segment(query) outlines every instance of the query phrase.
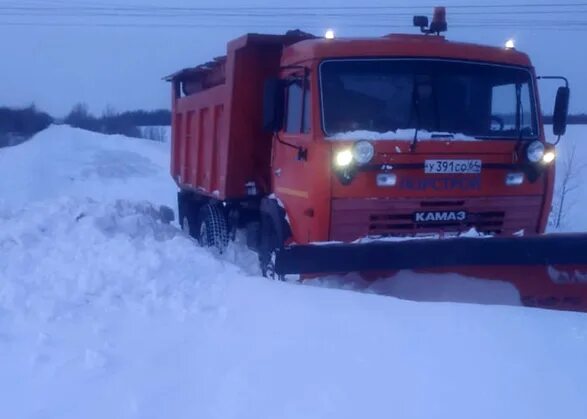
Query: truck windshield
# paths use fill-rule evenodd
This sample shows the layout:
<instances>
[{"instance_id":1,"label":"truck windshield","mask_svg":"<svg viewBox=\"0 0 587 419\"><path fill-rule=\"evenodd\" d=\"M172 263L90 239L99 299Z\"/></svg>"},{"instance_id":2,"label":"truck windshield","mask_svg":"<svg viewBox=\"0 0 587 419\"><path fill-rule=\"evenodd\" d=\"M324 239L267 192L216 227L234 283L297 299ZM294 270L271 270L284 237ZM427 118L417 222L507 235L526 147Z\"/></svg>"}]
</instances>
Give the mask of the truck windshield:
<instances>
[{"instance_id":1,"label":"truck windshield","mask_svg":"<svg viewBox=\"0 0 587 419\"><path fill-rule=\"evenodd\" d=\"M355 60L331 60L321 63L320 72L323 128L327 136L358 131L369 131L379 133L400 133L404 130L459 135L484 139L527 139L538 136L533 86L530 72L523 68L488 64L426 59L361 59Z\"/></svg>"}]
</instances>

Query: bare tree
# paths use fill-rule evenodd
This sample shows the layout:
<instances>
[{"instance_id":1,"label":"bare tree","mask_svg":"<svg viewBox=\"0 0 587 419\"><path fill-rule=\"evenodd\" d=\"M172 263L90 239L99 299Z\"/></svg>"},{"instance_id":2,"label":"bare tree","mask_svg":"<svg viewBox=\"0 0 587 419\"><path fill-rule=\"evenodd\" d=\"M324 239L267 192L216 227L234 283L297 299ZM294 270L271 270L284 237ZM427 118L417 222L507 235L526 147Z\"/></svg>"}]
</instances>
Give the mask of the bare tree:
<instances>
[{"instance_id":1,"label":"bare tree","mask_svg":"<svg viewBox=\"0 0 587 419\"><path fill-rule=\"evenodd\" d=\"M555 196L555 200L553 208L553 223L555 228L559 228L567 215L569 211L576 202L572 195L581 185L581 174L587 165L581 164L577 161L577 155L576 144L573 143L566 156L560 163L560 176L562 176L560 184Z\"/></svg>"}]
</instances>

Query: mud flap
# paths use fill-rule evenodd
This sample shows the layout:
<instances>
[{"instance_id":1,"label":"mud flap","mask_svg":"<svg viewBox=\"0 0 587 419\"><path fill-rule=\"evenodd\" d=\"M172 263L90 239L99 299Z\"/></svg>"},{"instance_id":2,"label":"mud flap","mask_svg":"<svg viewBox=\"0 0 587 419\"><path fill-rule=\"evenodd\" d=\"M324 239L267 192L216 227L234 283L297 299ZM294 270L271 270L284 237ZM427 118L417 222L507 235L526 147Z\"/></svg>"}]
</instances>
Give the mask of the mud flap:
<instances>
[{"instance_id":1,"label":"mud flap","mask_svg":"<svg viewBox=\"0 0 587 419\"><path fill-rule=\"evenodd\" d=\"M476 278L507 281L516 286L525 305L583 311L587 311L587 234L556 234L531 237L426 239L416 239L400 241L379 241L357 244L336 244L292 246L279 250L276 261L276 272L281 275L292 274L318 274L408 270L420 272L452 272Z\"/></svg>"}]
</instances>

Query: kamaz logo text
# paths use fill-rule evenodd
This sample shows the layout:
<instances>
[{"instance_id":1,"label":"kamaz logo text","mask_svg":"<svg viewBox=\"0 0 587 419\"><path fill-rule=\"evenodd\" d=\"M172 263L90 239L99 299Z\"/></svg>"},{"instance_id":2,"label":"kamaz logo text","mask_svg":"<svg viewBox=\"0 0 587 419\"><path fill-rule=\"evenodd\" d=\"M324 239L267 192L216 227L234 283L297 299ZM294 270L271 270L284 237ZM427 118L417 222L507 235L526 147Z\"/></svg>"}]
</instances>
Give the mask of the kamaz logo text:
<instances>
[{"instance_id":1,"label":"kamaz logo text","mask_svg":"<svg viewBox=\"0 0 587 419\"><path fill-rule=\"evenodd\" d=\"M453 222L461 222L467 220L467 213L464 211L431 211L427 212L415 212L413 218L416 223L430 223Z\"/></svg>"}]
</instances>

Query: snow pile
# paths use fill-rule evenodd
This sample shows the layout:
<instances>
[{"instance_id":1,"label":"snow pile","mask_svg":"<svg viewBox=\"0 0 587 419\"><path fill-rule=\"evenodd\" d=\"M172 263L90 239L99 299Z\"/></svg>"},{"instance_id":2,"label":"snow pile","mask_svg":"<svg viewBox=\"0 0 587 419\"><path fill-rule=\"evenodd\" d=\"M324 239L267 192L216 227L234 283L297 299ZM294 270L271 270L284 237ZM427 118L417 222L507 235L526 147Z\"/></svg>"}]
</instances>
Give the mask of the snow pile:
<instances>
[{"instance_id":1,"label":"snow pile","mask_svg":"<svg viewBox=\"0 0 587 419\"><path fill-rule=\"evenodd\" d=\"M344 276L328 276L307 282L308 285L339 289L344 289L379 295L392 296L396 298L421 302L446 302L469 303L495 305L522 306L518 290L511 284L507 282L472 279L456 274L419 274L409 271L401 271L391 278L382 278L378 279L376 275L362 277L356 274L348 274Z\"/></svg>"},{"instance_id":2,"label":"snow pile","mask_svg":"<svg viewBox=\"0 0 587 419\"><path fill-rule=\"evenodd\" d=\"M430 233L429 232L423 233L417 233L412 236L399 236L395 237L391 236L374 236L376 235L362 237L350 243L357 244L364 244L376 242L386 242L391 243L419 240L425 240L438 239L442 240L456 238L483 238L485 239L494 237L494 234L480 232L474 227L466 231L462 232ZM321 242L310 242L309 245L319 246L323 246L339 244L343 244L346 242L340 241L323 241Z\"/></svg>"},{"instance_id":3,"label":"snow pile","mask_svg":"<svg viewBox=\"0 0 587 419\"><path fill-rule=\"evenodd\" d=\"M4 262L0 267L0 307L13 313L18 312L53 319L71 315L71 311L84 310L86 306L100 304L106 307L130 304L136 307L157 304L161 301L180 300L191 306L198 299L193 279L200 268L211 272L209 280L237 271L237 267L220 268L222 264L197 247L176 228L168 224L164 212L148 203L133 203L121 201L110 204L104 204L89 200L62 199L55 201L37 204L18 211L3 210L0 214L0 248Z\"/></svg>"},{"instance_id":4,"label":"snow pile","mask_svg":"<svg viewBox=\"0 0 587 419\"><path fill-rule=\"evenodd\" d=\"M388 418L392 413L401 417L420 418L440 417L469 418L473 410L476 418L515 417L549 418L558 416L581 419L587 410L581 384L587 371L584 355L587 350L587 320L585 315L520 308L416 303L363 294L275 282L242 274L233 264L216 260L167 223L156 206L119 201L110 205L76 198L29 206L21 211L3 210L0 225L3 261L11 261L0 268L0 369L0 392L6 396L0 406L0 417L30 418L45 417L102 419L107 418L205 418L209 419Z\"/></svg>"},{"instance_id":5,"label":"snow pile","mask_svg":"<svg viewBox=\"0 0 587 419\"><path fill-rule=\"evenodd\" d=\"M139 200L148 200L159 205L175 206L175 186L169 175L169 145L148 140L132 139L117 135L108 136L65 126L53 126L19 146L0 149L0 198L0 203L18 208L32 202L64 197L90 197L99 201L120 199Z\"/></svg>"},{"instance_id":6,"label":"snow pile","mask_svg":"<svg viewBox=\"0 0 587 419\"><path fill-rule=\"evenodd\" d=\"M399 129L395 131L381 132L362 130L352 131L341 133L337 133L327 137L330 140L401 140L412 141L416 133L416 129ZM478 139L461 133L433 132L429 132L425 130L418 130L417 134L418 140L434 140L467 141L482 141Z\"/></svg>"}]
</instances>

